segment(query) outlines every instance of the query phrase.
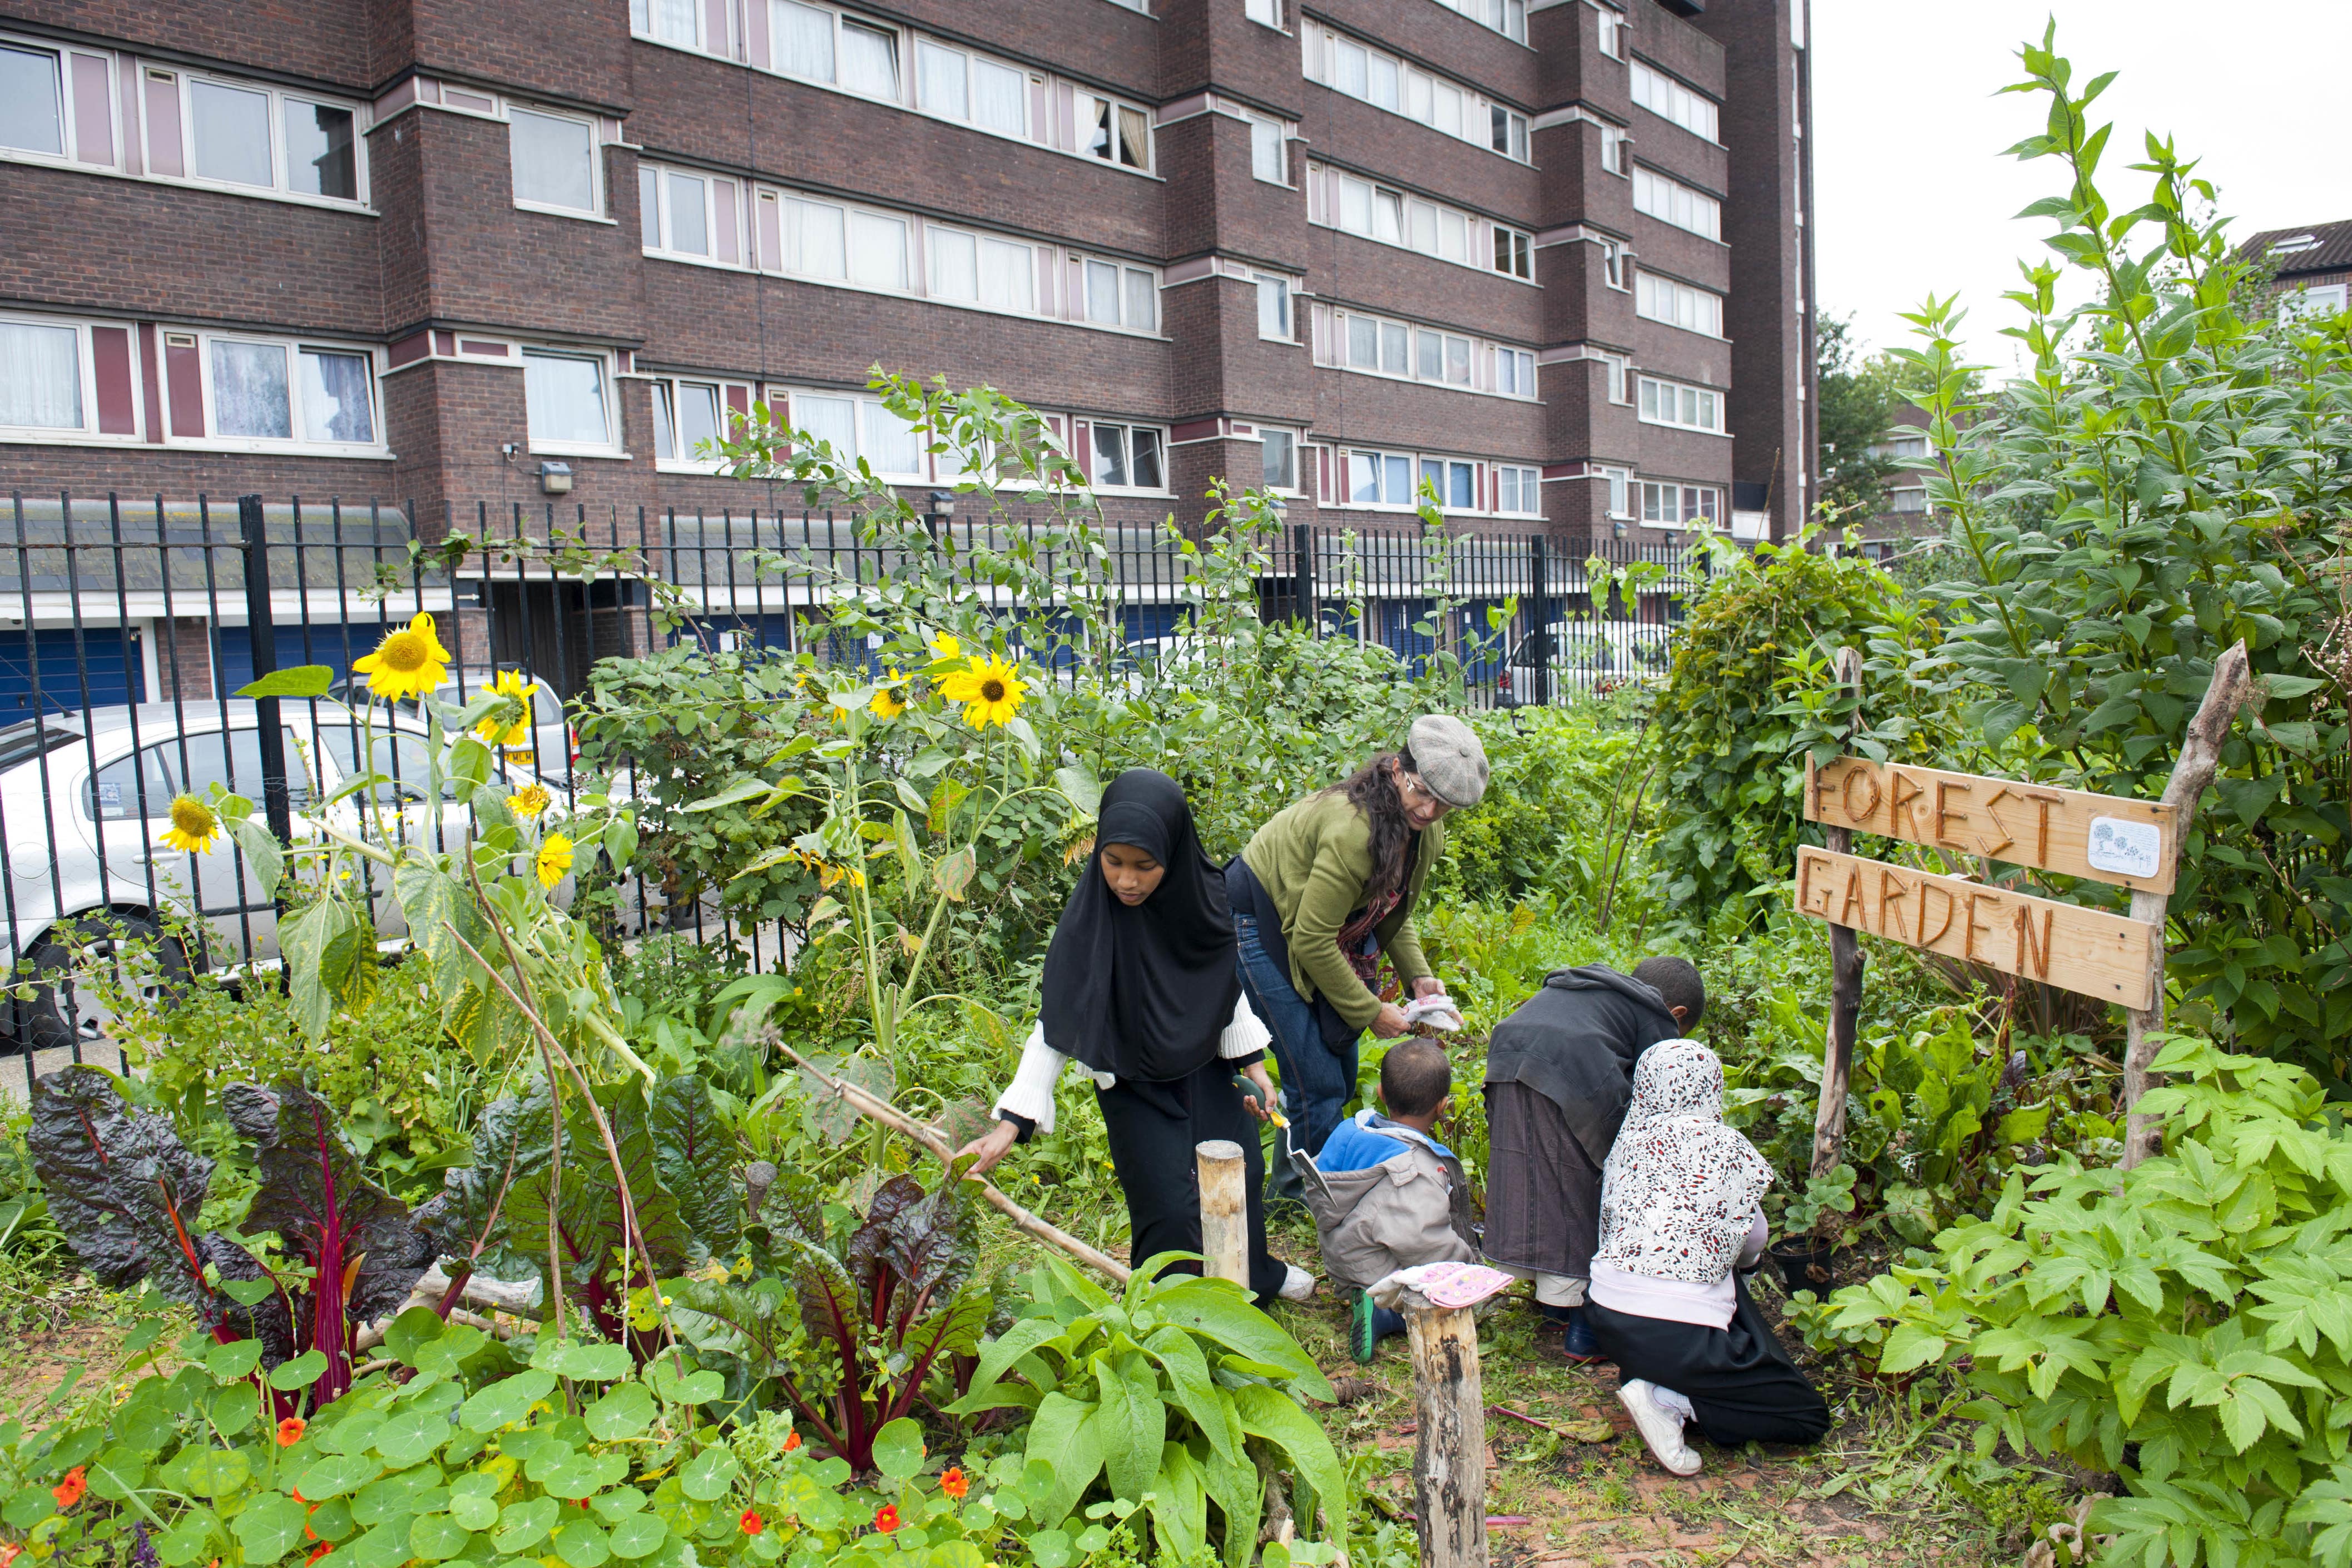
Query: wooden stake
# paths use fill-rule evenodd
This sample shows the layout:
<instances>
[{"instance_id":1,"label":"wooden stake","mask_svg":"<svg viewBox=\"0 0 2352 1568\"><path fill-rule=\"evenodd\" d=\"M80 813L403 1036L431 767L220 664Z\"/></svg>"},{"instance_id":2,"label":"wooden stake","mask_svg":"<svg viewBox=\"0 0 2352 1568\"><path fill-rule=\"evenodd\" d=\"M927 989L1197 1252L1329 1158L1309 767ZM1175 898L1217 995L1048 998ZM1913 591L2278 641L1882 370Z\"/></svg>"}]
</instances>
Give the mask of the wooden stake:
<instances>
[{"instance_id":1,"label":"wooden stake","mask_svg":"<svg viewBox=\"0 0 2352 1568\"><path fill-rule=\"evenodd\" d=\"M2169 852L2176 859L2189 832L2201 797L2217 770L2219 751L2240 707L2262 699L2250 674L2248 650L2242 640L2218 659L2206 694L2184 735L2180 752L2161 800L2176 814ZM2150 1003L2145 1009L2126 1009L2127 1040L2124 1069L2124 1103L2128 1117L2121 1165L2127 1170L2158 1149L2161 1134L2156 1119L2133 1110L2153 1082L2150 1069L2165 1023L2165 931L2169 898L2164 894L2134 890L2130 915L2155 926L2149 952Z\"/></svg>"},{"instance_id":2,"label":"wooden stake","mask_svg":"<svg viewBox=\"0 0 2352 1568\"><path fill-rule=\"evenodd\" d=\"M1811 1174L1817 1177L1829 1176L1841 1163L1850 1077L1864 979L1864 958L1856 929L1833 923L1830 928L1832 988L1825 1042L1825 1056ZM1835 677L1840 685L1852 688L1859 696L1863 672L1863 657L1857 649L1843 648L1836 656ZM1841 827L1824 827L1824 843L1828 849L1842 855L1852 852L1852 831ZM1861 722L1858 708L1849 720L1845 739L1849 745ZM1812 788L1815 769L1808 759L1807 788Z\"/></svg>"},{"instance_id":3,"label":"wooden stake","mask_svg":"<svg viewBox=\"0 0 2352 1568\"><path fill-rule=\"evenodd\" d=\"M1486 1489L1486 1441L1484 1399L1475 1321L1470 1310L1435 1308L1409 1294L1404 1312L1413 1368L1418 1433L1414 1471L1416 1511L1423 1568L1487 1568Z\"/></svg>"},{"instance_id":4,"label":"wooden stake","mask_svg":"<svg viewBox=\"0 0 2352 1568\"><path fill-rule=\"evenodd\" d=\"M1239 1144L1226 1140L1210 1140L1195 1145L1205 1273L1249 1287L1246 1207L1244 1151Z\"/></svg>"},{"instance_id":5,"label":"wooden stake","mask_svg":"<svg viewBox=\"0 0 2352 1568\"><path fill-rule=\"evenodd\" d=\"M837 1095L863 1115L914 1141L947 1163L954 1154L940 1135L852 1082L833 1077L780 1041L777 1048L816 1080L820 1086ZM967 1176L982 1186L983 1198L1027 1235L1060 1249L1124 1287L1132 1271L1097 1249L1057 1228L1020 1206L982 1176Z\"/></svg>"}]
</instances>

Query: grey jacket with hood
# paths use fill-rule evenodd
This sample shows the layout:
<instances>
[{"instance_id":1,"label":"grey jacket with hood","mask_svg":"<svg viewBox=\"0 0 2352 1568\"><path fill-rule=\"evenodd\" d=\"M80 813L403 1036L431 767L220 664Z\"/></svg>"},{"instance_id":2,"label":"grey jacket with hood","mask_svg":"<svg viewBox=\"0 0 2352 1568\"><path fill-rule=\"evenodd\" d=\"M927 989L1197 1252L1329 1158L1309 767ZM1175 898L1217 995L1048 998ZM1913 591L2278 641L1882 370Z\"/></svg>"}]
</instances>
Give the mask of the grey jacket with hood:
<instances>
[{"instance_id":1,"label":"grey jacket with hood","mask_svg":"<svg viewBox=\"0 0 2352 1568\"><path fill-rule=\"evenodd\" d=\"M1596 1170L1605 1164L1629 1104L1634 1064L1649 1046L1684 1032L1656 989L1603 965L1553 970L1539 991L1502 1021L1491 1034L1484 1082L1486 1089L1507 1082L1523 1082L1554 1103Z\"/></svg>"},{"instance_id":2,"label":"grey jacket with hood","mask_svg":"<svg viewBox=\"0 0 2352 1568\"><path fill-rule=\"evenodd\" d=\"M1442 1261L1471 1262L1478 1257L1472 1239L1469 1189L1459 1157L1439 1150L1424 1134L1381 1119L1367 1127L1396 1140L1399 1153L1379 1165L1326 1176L1302 1153L1292 1154L1304 1180L1306 1202L1316 1219L1326 1273L1339 1285L1362 1290L1399 1269Z\"/></svg>"}]
</instances>

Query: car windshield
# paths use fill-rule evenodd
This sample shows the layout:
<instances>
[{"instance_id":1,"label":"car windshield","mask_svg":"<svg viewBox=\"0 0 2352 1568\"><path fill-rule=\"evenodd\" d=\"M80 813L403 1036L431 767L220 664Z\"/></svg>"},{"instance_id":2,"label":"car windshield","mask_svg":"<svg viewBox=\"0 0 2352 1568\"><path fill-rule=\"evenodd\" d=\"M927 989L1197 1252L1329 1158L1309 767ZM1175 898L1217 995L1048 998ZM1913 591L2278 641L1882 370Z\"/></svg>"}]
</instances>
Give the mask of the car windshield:
<instances>
[{"instance_id":1,"label":"car windshield","mask_svg":"<svg viewBox=\"0 0 2352 1568\"><path fill-rule=\"evenodd\" d=\"M47 753L79 741L83 737L75 730L31 719L0 730L0 770L10 769Z\"/></svg>"}]
</instances>

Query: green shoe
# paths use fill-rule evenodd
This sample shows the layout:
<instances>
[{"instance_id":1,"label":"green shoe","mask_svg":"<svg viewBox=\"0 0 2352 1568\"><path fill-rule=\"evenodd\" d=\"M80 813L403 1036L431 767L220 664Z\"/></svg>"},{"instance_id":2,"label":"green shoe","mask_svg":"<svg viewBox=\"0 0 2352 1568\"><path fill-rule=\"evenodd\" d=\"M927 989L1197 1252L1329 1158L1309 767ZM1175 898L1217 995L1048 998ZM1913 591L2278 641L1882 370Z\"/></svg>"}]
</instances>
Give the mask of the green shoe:
<instances>
[{"instance_id":1,"label":"green shoe","mask_svg":"<svg viewBox=\"0 0 2352 1568\"><path fill-rule=\"evenodd\" d=\"M1368 1291L1358 1291L1351 1303L1349 1344L1351 1356L1360 1364L1369 1365L1374 1361L1377 1346L1377 1336L1374 1322L1375 1303Z\"/></svg>"}]
</instances>

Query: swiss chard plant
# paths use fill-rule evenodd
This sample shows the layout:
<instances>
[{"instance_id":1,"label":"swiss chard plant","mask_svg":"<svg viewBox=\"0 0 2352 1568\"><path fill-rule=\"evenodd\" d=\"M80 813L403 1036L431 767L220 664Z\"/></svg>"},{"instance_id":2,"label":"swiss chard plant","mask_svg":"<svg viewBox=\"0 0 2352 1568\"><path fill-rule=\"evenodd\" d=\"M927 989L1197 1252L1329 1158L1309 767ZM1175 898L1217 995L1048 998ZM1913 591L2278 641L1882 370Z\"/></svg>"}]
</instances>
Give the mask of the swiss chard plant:
<instances>
[{"instance_id":1,"label":"swiss chard plant","mask_svg":"<svg viewBox=\"0 0 2352 1568\"><path fill-rule=\"evenodd\" d=\"M1246 1565L1256 1542L1270 1481L1287 1476L1302 1527L1320 1510L1330 1539L1345 1540L1349 1496L1339 1459L1319 1424L1298 1402L1300 1395L1331 1399L1330 1385L1290 1334L1253 1305L1245 1291L1232 1281L1165 1271L1177 1255L1165 1253L1138 1268L1118 1299L1055 1258L1030 1274L1030 1299L1009 1329L983 1345L969 1393L952 1409L965 1414L1010 1406L1030 1412L1024 1450L1031 1468L1048 1466L1053 1484L1027 1500L1028 1519L1039 1527L1058 1527L1100 1481L1112 1503L1147 1509L1160 1554L1171 1562L1195 1562L1214 1550L1231 1568Z\"/></svg>"}]
</instances>

